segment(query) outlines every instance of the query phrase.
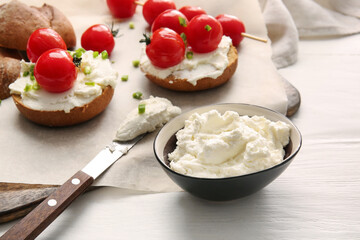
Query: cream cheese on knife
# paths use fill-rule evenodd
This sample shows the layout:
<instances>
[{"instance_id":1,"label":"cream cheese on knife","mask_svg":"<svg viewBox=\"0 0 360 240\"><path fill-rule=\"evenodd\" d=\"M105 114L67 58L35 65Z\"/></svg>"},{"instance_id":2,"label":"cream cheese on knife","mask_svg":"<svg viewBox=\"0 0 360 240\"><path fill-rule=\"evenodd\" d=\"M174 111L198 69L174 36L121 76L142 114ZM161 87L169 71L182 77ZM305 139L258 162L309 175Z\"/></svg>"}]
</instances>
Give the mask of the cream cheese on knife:
<instances>
[{"instance_id":1,"label":"cream cheese on knife","mask_svg":"<svg viewBox=\"0 0 360 240\"><path fill-rule=\"evenodd\" d=\"M127 141L131 140L140 135L145 133L154 131L158 127L162 126L170 120L181 113L181 109L177 106L173 106L171 102L168 99L164 98L150 96L149 99L142 100L138 103L145 105L145 113L139 113L138 108L134 109L127 115L125 119L120 125L118 129L114 141Z\"/></svg>"}]
</instances>

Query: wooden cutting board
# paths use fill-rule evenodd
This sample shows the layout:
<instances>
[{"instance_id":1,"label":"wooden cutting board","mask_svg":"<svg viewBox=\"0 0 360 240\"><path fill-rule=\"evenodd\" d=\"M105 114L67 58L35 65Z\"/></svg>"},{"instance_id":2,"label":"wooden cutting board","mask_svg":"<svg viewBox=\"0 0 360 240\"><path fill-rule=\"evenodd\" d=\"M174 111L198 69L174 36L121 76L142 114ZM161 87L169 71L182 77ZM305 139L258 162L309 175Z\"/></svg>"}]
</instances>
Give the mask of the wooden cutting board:
<instances>
[{"instance_id":1,"label":"wooden cutting board","mask_svg":"<svg viewBox=\"0 0 360 240\"><path fill-rule=\"evenodd\" d=\"M28 213L34 208L43 200L59 187L58 185L27 184L19 183L8 183L0 182L0 223L8 222L24 216ZM284 85L288 99L288 106L286 115L289 117L293 116L298 110L300 106L301 100L300 94L298 90L286 80L283 78ZM99 187L93 187L88 190L93 190Z\"/></svg>"}]
</instances>

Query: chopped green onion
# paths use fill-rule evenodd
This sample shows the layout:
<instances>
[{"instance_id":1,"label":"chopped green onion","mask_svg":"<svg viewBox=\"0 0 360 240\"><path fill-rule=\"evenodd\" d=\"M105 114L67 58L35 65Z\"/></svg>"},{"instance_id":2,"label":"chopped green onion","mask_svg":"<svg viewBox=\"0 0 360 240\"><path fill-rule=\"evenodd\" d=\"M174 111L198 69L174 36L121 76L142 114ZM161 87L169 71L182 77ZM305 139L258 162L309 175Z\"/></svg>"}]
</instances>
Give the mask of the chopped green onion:
<instances>
[{"instance_id":1,"label":"chopped green onion","mask_svg":"<svg viewBox=\"0 0 360 240\"><path fill-rule=\"evenodd\" d=\"M31 90L32 86L33 85L27 84L26 85L24 89L25 92L29 92L27 91Z\"/></svg>"},{"instance_id":2,"label":"chopped green onion","mask_svg":"<svg viewBox=\"0 0 360 240\"><path fill-rule=\"evenodd\" d=\"M81 55L87 51L83 48L78 48L80 49L75 50L75 54L74 52L72 56L74 57L75 55L77 58L81 58L79 57L83 56Z\"/></svg>"},{"instance_id":3,"label":"chopped green onion","mask_svg":"<svg viewBox=\"0 0 360 240\"><path fill-rule=\"evenodd\" d=\"M139 114L143 114L145 111L145 104L139 104L138 107L138 112Z\"/></svg>"},{"instance_id":4,"label":"chopped green onion","mask_svg":"<svg viewBox=\"0 0 360 240\"><path fill-rule=\"evenodd\" d=\"M30 70L28 71L33 72L34 72L34 70L35 64L31 64L33 65L30 65Z\"/></svg>"},{"instance_id":5,"label":"chopped green onion","mask_svg":"<svg viewBox=\"0 0 360 240\"><path fill-rule=\"evenodd\" d=\"M98 51L94 51L93 54L93 58L94 58L98 57L99 53Z\"/></svg>"},{"instance_id":6,"label":"chopped green onion","mask_svg":"<svg viewBox=\"0 0 360 240\"><path fill-rule=\"evenodd\" d=\"M193 53L194 52L190 51L186 53L186 58L190 60L191 59L193 58Z\"/></svg>"},{"instance_id":7,"label":"chopped green onion","mask_svg":"<svg viewBox=\"0 0 360 240\"><path fill-rule=\"evenodd\" d=\"M40 85L36 82L32 85L32 89L35 90L39 90L40 89Z\"/></svg>"},{"instance_id":8,"label":"chopped green onion","mask_svg":"<svg viewBox=\"0 0 360 240\"><path fill-rule=\"evenodd\" d=\"M25 77L29 76L30 72L29 71L25 71L24 73L23 71L23 77Z\"/></svg>"},{"instance_id":9,"label":"chopped green onion","mask_svg":"<svg viewBox=\"0 0 360 240\"><path fill-rule=\"evenodd\" d=\"M0 98L0 106L2 101Z\"/></svg>"},{"instance_id":10,"label":"chopped green onion","mask_svg":"<svg viewBox=\"0 0 360 240\"><path fill-rule=\"evenodd\" d=\"M139 60L133 60L132 63L132 65L136 68L139 66L140 62Z\"/></svg>"},{"instance_id":11,"label":"chopped green onion","mask_svg":"<svg viewBox=\"0 0 360 240\"><path fill-rule=\"evenodd\" d=\"M135 26L134 22L129 22L129 27L130 29L134 29L135 27Z\"/></svg>"},{"instance_id":12,"label":"chopped green onion","mask_svg":"<svg viewBox=\"0 0 360 240\"><path fill-rule=\"evenodd\" d=\"M141 99L143 94L140 92L137 92L133 93L132 97L133 95L133 98L137 99Z\"/></svg>"},{"instance_id":13,"label":"chopped green onion","mask_svg":"<svg viewBox=\"0 0 360 240\"><path fill-rule=\"evenodd\" d=\"M81 58L83 53L80 51L74 51L76 52L72 55L78 58Z\"/></svg>"},{"instance_id":14,"label":"chopped green onion","mask_svg":"<svg viewBox=\"0 0 360 240\"><path fill-rule=\"evenodd\" d=\"M80 52L85 53L87 51L83 48L80 48L76 50L76 52Z\"/></svg>"},{"instance_id":15,"label":"chopped green onion","mask_svg":"<svg viewBox=\"0 0 360 240\"><path fill-rule=\"evenodd\" d=\"M91 67L90 66L86 66L84 69L84 74L87 75L91 73Z\"/></svg>"},{"instance_id":16,"label":"chopped green onion","mask_svg":"<svg viewBox=\"0 0 360 240\"><path fill-rule=\"evenodd\" d=\"M186 27L187 26L186 21L184 18L180 17L178 18L179 20L179 22L181 26Z\"/></svg>"},{"instance_id":17,"label":"chopped green onion","mask_svg":"<svg viewBox=\"0 0 360 240\"><path fill-rule=\"evenodd\" d=\"M128 75L123 75L121 78L122 81L127 81L128 79Z\"/></svg>"},{"instance_id":18,"label":"chopped green onion","mask_svg":"<svg viewBox=\"0 0 360 240\"><path fill-rule=\"evenodd\" d=\"M206 25L205 28L206 31L211 31L212 28L210 27L212 26Z\"/></svg>"},{"instance_id":19,"label":"chopped green onion","mask_svg":"<svg viewBox=\"0 0 360 240\"><path fill-rule=\"evenodd\" d=\"M102 53L101 51L101 55L102 59L105 59L103 60L108 59L108 53L105 49Z\"/></svg>"},{"instance_id":20,"label":"chopped green onion","mask_svg":"<svg viewBox=\"0 0 360 240\"><path fill-rule=\"evenodd\" d=\"M116 63L114 62L116 61L111 61L112 64Z\"/></svg>"},{"instance_id":21,"label":"chopped green onion","mask_svg":"<svg viewBox=\"0 0 360 240\"><path fill-rule=\"evenodd\" d=\"M35 79L34 73L32 71L30 74L30 80L34 81Z\"/></svg>"},{"instance_id":22,"label":"chopped green onion","mask_svg":"<svg viewBox=\"0 0 360 240\"><path fill-rule=\"evenodd\" d=\"M85 82L85 85L90 86L95 86L95 82Z\"/></svg>"}]
</instances>

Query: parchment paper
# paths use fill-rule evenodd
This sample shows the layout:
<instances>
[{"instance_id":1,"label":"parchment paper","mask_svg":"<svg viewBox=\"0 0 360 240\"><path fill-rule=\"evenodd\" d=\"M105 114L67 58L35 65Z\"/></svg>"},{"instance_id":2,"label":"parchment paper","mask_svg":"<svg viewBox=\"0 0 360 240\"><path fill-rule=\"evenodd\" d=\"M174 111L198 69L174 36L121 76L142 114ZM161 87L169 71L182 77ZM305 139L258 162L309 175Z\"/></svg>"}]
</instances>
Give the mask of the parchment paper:
<instances>
[{"instance_id":1,"label":"parchment paper","mask_svg":"<svg viewBox=\"0 0 360 240\"><path fill-rule=\"evenodd\" d=\"M160 88L146 79L139 69L132 66L132 60L139 60L140 50L140 40L144 32L149 29L141 13L142 8L138 7L135 15L130 19L115 22L115 26L120 28L121 37L116 38L116 45L111 57L114 62L113 66L119 72L119 76L129 75L128 82L122 82L119 78L114 97L105 112L88 122L75 126L63 128L49 128L36 125L23 118L16 108L11 98L2 101L0 108L0 182L13 182L47 184L61 184L77 171L82 168L104 147L112 140L121 121L130 110L137 107L139 101L132 98L132 92L141 91L146 99L150 95L168 98L176 105L186 111L195 107L216 103L233 102L240 102L261 105L285 113L287 105L287 98L280 78L271 60L271 52L270 43L266 44L248 39L243 40L239 49L239 61L236 73L228 83L215 89L192 93L180 93ZM179 189L166 175L159 166L154 156L152 146L156 132L148 135L141 141L96 181L95 185L116 187L155 191L174 191ZM178 7L185 5L198 5L214 16L221 13L226 13L238 16L245 24L248 33L262 37L266 37L266 29L257 0L233 0L219 1L193 0L191 1L175 1ZM77 34L79 48L81 35L91 24L104 23L111 24L112 19L104 1L98 0L78 1L65 0L57 1L45 1L56 7L66 14L72 23ZM42 6L43 1L25 1L28 5ZM131 30L128 26L130 21L135 22L135 29Z\"/></svg>"}]
</instances>

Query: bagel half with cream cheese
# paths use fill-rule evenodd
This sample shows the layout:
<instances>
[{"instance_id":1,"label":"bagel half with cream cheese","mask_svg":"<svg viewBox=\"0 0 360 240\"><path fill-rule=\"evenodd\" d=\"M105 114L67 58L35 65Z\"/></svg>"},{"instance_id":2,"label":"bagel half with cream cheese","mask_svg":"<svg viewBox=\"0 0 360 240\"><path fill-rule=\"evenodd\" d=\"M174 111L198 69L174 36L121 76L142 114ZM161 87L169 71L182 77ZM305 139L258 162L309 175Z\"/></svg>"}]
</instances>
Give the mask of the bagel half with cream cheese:
<instances>
[{"instance_id":1,"label":"bagel half with cream cheese","mask_svg":"<svg viewBox=\"0 0 360 240\"><path fill-rule=\"evenodd\" d=\"M171 90L189 92L194 91L198 91L213 88L221 85L227 82L232 77L235 72L237 68L238 60L238 56L237 49L230 43L227 54L227 59L228 63L226 67L223 69L222 73L214 78L214 77L205 76L198 79L195 83L190 81L186 78L180 78L172 74L164 78L160 77L155 74L153 74L141 65L140 66L146 77L152 82L160 86Z\"/></svg>"},{"instance_id":2,"label":"bagel half with cream cheese","mask_svg":"<svg viewBox=\"0 0 360 240\"><path fill-rule=\"evenodd\" d=\"M110 102L113 96L117 81L118 74L112 67L109 58L102 58L100 54L94 56L93 51L84 51L81 56L81 65L78 69L77 76L73 85L69 90L57 93L49 92L41 87L33 77L31 72L35 65L34 63L25 62L24 60L20 61L21 69L20 74L17 80L9 85L10 92L16 106L22 115L31 121L41 125L55 127L68 126L73 125L87 121L104 111ZM91 69L89 72L85 72L86 68Z\"/></svg>"},{"instance_id":3,"label":"bagel half with cream cheese","mask_svg":"<svg viewBox=\"0 0 360 240\"><path fill-rule=\"evenodd\" d=\"M81 123L89 120L96 116L105 110L112 98L114 93L114 89L110 86L107 86L102 92L102 94L90 102L82 106L73 108L67 114L64 110L50 111L38 110L30 108L23 104L22 100L20 95L14 94L11 95L17 108L24 117L33 122L38 124L47 126L56 127L69 126Z\"/></svg>"}]
</instances>

